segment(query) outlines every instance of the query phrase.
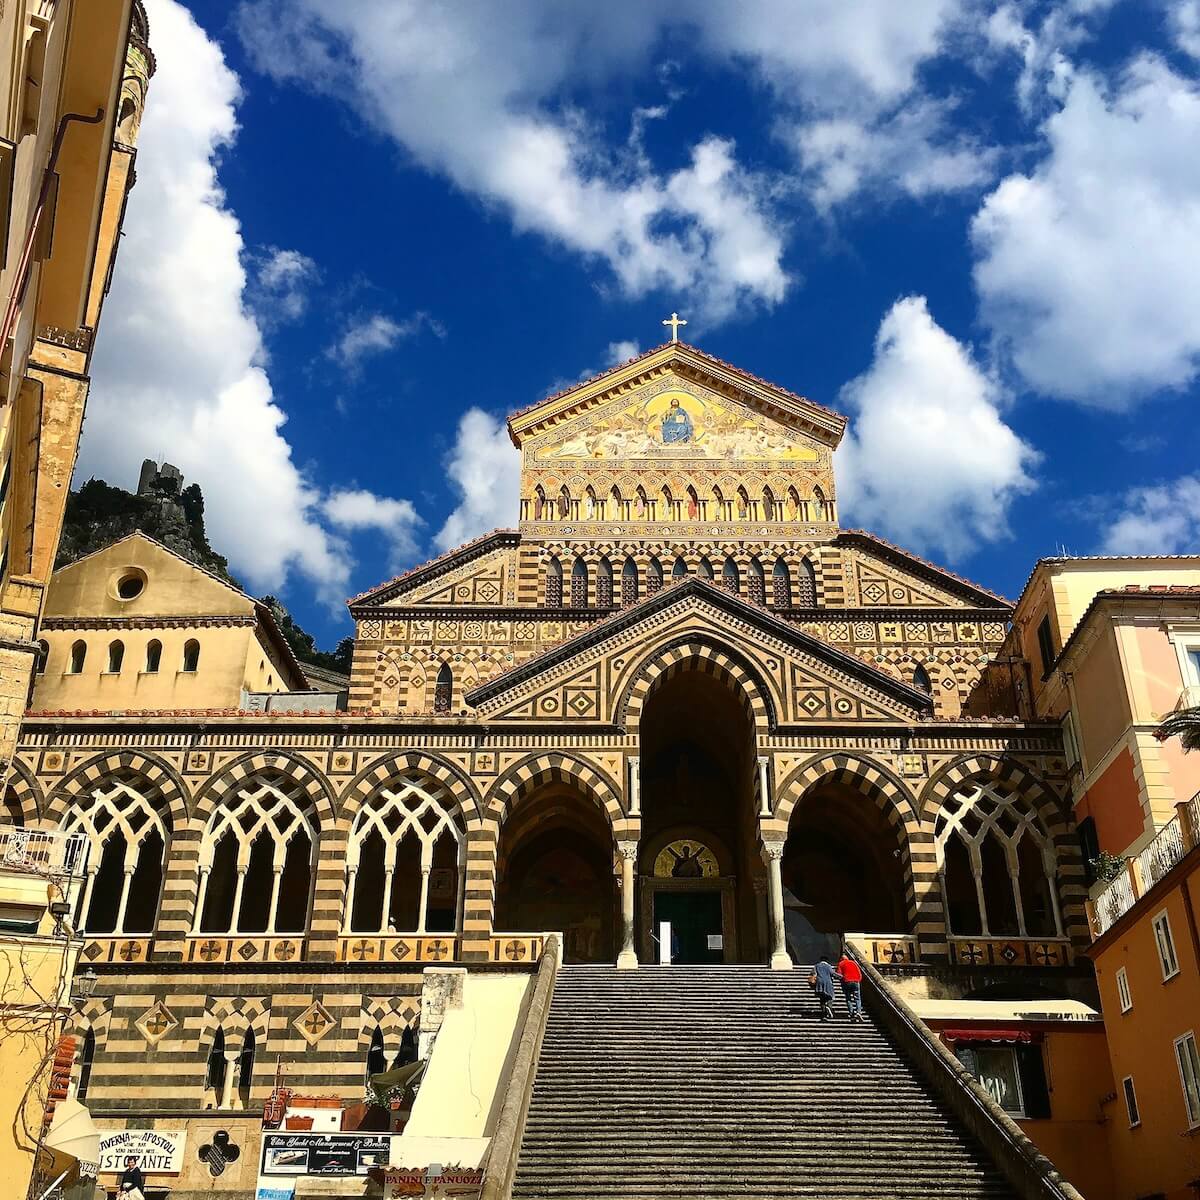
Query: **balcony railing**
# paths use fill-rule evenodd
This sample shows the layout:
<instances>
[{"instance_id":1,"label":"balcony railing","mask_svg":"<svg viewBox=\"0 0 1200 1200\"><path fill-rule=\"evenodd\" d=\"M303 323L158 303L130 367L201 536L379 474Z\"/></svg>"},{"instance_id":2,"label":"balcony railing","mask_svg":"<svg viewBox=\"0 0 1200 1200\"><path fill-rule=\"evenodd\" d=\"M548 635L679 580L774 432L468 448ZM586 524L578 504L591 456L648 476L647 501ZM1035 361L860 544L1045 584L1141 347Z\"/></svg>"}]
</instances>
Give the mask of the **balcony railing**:
<instances>
[{"instance_id":1,"label":"balcony railing","mask_svg":"<svg viewBox=\"0 0 1200 1200\"><path fill-rule=\"evenodd\" d=\"M1175 706L1174 712L1182 712L1191 709L1200 708L1200 686L1188 686L1183 689Z\"/></svg>"},{"instance_id":2,"label":"balcony railing","mask_svg":"<svg viewBox=\"0 0 1200 1200\"><path fill-rule=\"evenodd\" d=\"M1093 901L1093 925L1096 936L1103 934L1134 906L1140 897L1164 878L1200 839L1200 793L1189 801L1177 804L1177 815L1162 827L1151 842L1134 858L1126 859L1124 870Z\"/></svg>"},{"instance_id":3,"label":"balcony railing","mask_svg":"<svg viewBox=\"0 0 1200 1200\"><path fill-rule=\"evenodd\" d=\"M56 877L81 876L86 868L89 845L87 838L81 833L67 834L57 831L34 830L21 827L0 828L0 870L14 870Z\"/></svg>"}]
</instances>

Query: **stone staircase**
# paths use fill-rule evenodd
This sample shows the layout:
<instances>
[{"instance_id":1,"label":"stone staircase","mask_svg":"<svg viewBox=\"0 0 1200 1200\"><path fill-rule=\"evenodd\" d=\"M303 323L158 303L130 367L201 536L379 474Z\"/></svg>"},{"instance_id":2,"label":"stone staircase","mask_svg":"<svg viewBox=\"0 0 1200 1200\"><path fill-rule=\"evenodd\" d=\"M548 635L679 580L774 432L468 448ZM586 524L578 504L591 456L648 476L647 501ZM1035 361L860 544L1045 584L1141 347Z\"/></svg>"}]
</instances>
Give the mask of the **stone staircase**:
<instances>
[{"instance_id":1,"label":"stone staircase","mask_svg":"<svg viewBox=\"0 0 1200 1200\"><path fill-rule=\"evenodd\" d=\"M672 1197L807 1198L842 1200L889 1197L979 1200L1014 1196L1001 1174L932 1096L917 1075L873 1024L849 1024L839 997L836 1021L822 1025L804 968L785 973L752 966L648 967L622 973L610 967L567 967L558 974L512 1193L521 1200L659 1200Z\"/></svg>"}]
</instances>

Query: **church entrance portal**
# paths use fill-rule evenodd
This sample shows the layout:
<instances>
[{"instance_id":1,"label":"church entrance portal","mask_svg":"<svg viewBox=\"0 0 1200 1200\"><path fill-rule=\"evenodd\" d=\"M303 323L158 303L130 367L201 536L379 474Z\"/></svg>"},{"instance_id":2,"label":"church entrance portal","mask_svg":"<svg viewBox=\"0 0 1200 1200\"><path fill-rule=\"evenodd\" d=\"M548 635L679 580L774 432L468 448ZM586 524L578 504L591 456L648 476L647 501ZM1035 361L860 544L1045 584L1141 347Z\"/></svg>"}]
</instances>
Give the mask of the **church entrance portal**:
<instances>
[{"instance_id":1,"label":"church entrance portal","mask_svg":"<svg viewBox=\"0 0 1200 1200\"><path fill-rule=\"evenodd\" d=\"M732 688L715 676L692 668L680 672L655 689L644 707L640 728L642 834L639 870L638 953L642 963L659 962L658 931L661 921L671 922L676 962L761 962L765 944L759 910L763 906L755 886L764 874L758 854L754 797L755 741L752 721Z\"/></svg>"}]
</instances>

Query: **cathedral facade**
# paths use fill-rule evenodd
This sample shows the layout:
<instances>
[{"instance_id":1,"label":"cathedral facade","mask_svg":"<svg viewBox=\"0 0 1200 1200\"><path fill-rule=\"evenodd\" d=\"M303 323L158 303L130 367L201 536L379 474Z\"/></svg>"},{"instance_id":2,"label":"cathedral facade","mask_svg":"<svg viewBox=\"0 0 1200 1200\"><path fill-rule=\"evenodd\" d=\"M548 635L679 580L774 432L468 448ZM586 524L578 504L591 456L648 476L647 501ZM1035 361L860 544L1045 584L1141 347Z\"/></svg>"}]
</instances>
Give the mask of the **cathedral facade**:
<instances>
[{"instance_id":1,"label":"cathedral facade","mask_svg":"<svg viewBox=\"0 0 1200 1200\"><path fill-rule=\"evenodd\" d=\"M870 534L840 528L835 463L843 416L676 341L511 416L508 429L522 456L519 520L351 600L357 642L347 712L31 711L24 725L6 802L12 822L84 832L92 847L80 918L98 987L80 1016L91 1112L115 1120L251 1116L270 1092L277 1063L299 1089L360 1091L368 1055L382 1043L388 1059L420 1016L421 971L428 965L533 965L546 932L563 933L566 962L652 962L768 963L783 970L845 936L887 970L977 981L1019 971L1066 978L1087 941L1084 867L1070 815L1060 726L1030 718L1026 663L1010 651L1007 600Z\"/></svg>"}]
</instances>

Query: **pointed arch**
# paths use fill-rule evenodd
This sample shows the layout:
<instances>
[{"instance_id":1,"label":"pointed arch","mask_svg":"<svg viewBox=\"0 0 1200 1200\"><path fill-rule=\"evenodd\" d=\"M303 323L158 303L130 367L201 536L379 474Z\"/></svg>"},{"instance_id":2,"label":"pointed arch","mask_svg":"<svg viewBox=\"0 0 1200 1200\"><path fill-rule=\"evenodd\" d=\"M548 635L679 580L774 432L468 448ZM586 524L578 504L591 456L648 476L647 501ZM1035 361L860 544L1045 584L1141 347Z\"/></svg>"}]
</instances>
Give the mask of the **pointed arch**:
<instances>
[{"instance_id":1,"label":"pointed arch","mask_svg":"<svg viewBox=\"0 0 1200 1200\"><path fill-rule=\"evenodd\" d=\"M85 641L79 639L72 644L67 674L77 674L82 673L86 662L87 646Z\"/></svg>"},{"instance_id":2,"label":"pointed arch","mask_svg":"<svg viewBox=\"0 0 1200 1200\"><path fill-rule=\"evenodd\" d=\"M20 759L15 758L10 761L10 770L5 791L6 814L14 825L28 827L35 825L40 819L45 807L45 800L42 790L33 773Z\"/></svg>"},{"instance_id":3,"label":"pointed arch","mask_svg":"<svg viewBox=\"0 0 1200 1200\"><path fill-rule=\"evenodd\" d=\"M60 781L47 798L44 815L46 820L57 824L87 795L111 777L136 778L144 782L137 789L161 797L161 805L166 812L168 825L177 830L182 829L190 816L187 789L182 779L170 764L156 756L128 750L95 756L75 768ZM14 761L13 768L20 771L22 764Z\"/></svg>"},{"instance_id":4,"label":"pointed arch","mask_svg":"<svg viewBox=\"0 0 1200 1200\"><path fill-rule=\"evenodd\" d=\"M557 515L559 519L566 519L571 516L572 502L571 491L565 483L559 489L557 501Z\"/></svg>"},{"instance_id":5,"label":"pointed arch","mask_svg":"<svg viewBox=\"0 0 1200 1200\"><path fill-rule=\"evenodd\" d=\"M700 518L700 500L696 489L693 485L689 484L686 491L687 497L687 514L689 520L696 520Z\"/></svg>"},{"instance_id":6,"label":"pointed arch","mask_svg":"<svg viewBox=\"0 0 1200 1200\"><path fill-rule=\"evenodd\" d=\"M106 671L109 674L119 674L122 669L125 651L124 643L119 639L115 639L109 643Z\"/></svg>"},{"instance_id":7,"label":"pointed arch","mask_svg":"<svg viewBox=\"0 0 1200 1200\"><path fill-rule=\"evenodd\" d=\"M673 580L677 580L685 578L688 574L688 567L683 555L676 555L672 565L671 576Z\"/></svg>"},{"instance_id":8,"label":"pointed arch","mask_svg":"<svg viewBox=\"0 0 1200 1200\"><path fill-rule=\"evenodd\" d=\"M651 555L647 569L647 595L652 595L662 590L664 579L663 568L657 556Z\"/></svg>"},{"instance_id":9,"label":"pointed arch","mask_svg":"<svg viewBox=\"0 0 1200 1200\"><path fill-rule=\"evenodd\" d=\"M746 520L751 519L749 494L744 486L739 486L736 493L737 497L737 516L739 520Z\"/></svg>"},{"instance_id":10,"label":"pointed arch","mask_svg":"<svg viewBox=\"0 0 1200 1200\"><path fill-rule=\"evenodd\" d=\"M718 521L727 520L727 510L724 495L721 488L718 484L714 484L712 488L712 496L714 507L713 518Z\"/></svg>"},{"instance_id":11,"label":"pointed arch","mask_svg":"<svg viewBox=\"0 0 1200 1200\"><path fill-rule=\"evenodd\" d=\"M824 521L828 519L827 503L825 493L819 484L815 484L813 489L814 509L815 507L814 519L820 521Z\"/></svg>"},{"instance_id":12,"label":"pointed arch","mask_svg":"<svg viewBox=\"0 0 1200 1200\"><path fill-rule=\"evenodd\" d=\"M639 581L637 564L632 555L627 555L621 572L621 606L628 606L636 602L639 597Z\"/></svg>"},{"instance_id":13,"label":"pointed arch","mask_svg":"<svg viewBox=\"0 0 1200 1200\"><path fill-rule=\"evenodd\" d=\"M789 486L787 493L787 508L786 515L788 520L797 521L802 519L802 512L801 503L798 490L795 486Z\"/></svg>"},{"instance_id":14,"label":"pointed arch","mask_svg":"<svg viewBox=\"0 0 1200 1200\"><path fill-rule=\"evenodd\" d=\"M593 486L589 484L585 490L585 505L586 503L585 515L587 519L594 519L597 515L598 504L595 490Z\"/></svg>"},{"instance_id":15,"label":"pointed arch","mask_svg":"<svg viewBox=\"0 0 1200 1200\"><path fill-rule=\"evenodd\" d=\"M577 555L574 560L571 572L571 586L570 603L573 608L588 608L589 596L589 573L587 564L582 555Z\"/></svg>"},{"instance_id":16,"label":"pointed arch","mask_svg":"<svg viewBox=\"0 0 1200 1200\"><path fill-rule=\"evenodd\" d=\"M797 563L797 587L796 606L803 608L816 608L818 599L817 583L814 565L810 558L804 557Z\"/></svg>"},{"instance_id":17,"label":"pointed arch","mask_svg":"<svg viewBox=\"0 0 1200 1200\"><path fill-rule=\"evenodd\" d=\"M551 782L570 783L598 805L605 814L610 824L623 819L625 815L621 800L621 790L613 779L598 767L573 755L553 753L528 756L507 769L496 781L488 793L486 801L486 814L490 825L498 831L522 797Z\"/></svg>"},{"instance_id":18,"label":"pointed arch","mask_svg":"<svg viewBox=\"0 0 1200 1200\"><path fill-rule=\"evenodd\" d=\"M765 573L761 562L756 554L749 559L747 574L748 582L748 598L750 602L762 606L766 605L766 596Z\"/></svg>"},{"instance_id":19,"label":"pointed arch","mask_svg":"<svg viewBox=\"0 0 1200 1200\"><path fill-rule=\"evenodd\" d=\"M535 485L533 501L533 512L534 520L543 520L546 510L546 497L544 489L541 484Z\"/></svg>"},{"instance_id":20,"label":"pointed arch","mask_svg":"<svg viewBox=\"0 0 1200 1200\"><path fill-rule=\"evenodd\" d=\"M662 509L659 515L661 520L666 521L674 520L674 502L672 492L668 484L664 483L661 489L661 497Z\"/></svg>"},{"instance_id":21,"label":"pointed arch","mask_svg":"<svg viewBox=\"0 0 1200 1200\"><path fill-rule=\"evenodd\" d=\"M611 512L606 514L607 518L611 520L621 520L625 519L623 506L622 494L618 484L613 484L609 493L609 497L612 507Z\"/></svg>"},{"instance_id":22,"label":"pointed arch","mask_svg":"<svg viewBox=\"0 0 1200 1200\"><path fill-rule=\"evenodd\" d=\"M699 577L710 581L714 579L714 571L711 563L709 559L706 555L702 555L698 564L697 573Z\"/></svg>"},{"instance_id":23,"label":"pointed arch","mask_svg":"<svg viewBox=\"0 0 1200 1200\"><path fill-rule=\"evenodd\" d=\"M612 607L614 602L613 571L611 562L607 555L602 555L597 565L596 588L596 603L598 607Z\"/></svg>"},{"instance_id":24,"label":"pointed arch","mask_svg":"<svg viewBox=\"0 0 1200 1200\"><path fill-rule=\"evenodd\" d=\"M726 591L736 595L740 593L740 574L736 563L732 555L726 555L722 567L722 585Z\"/></svg>"},{"instance_id":25,"label":"pointed arch","mask_svg":"<svg viewBox=\"0 0 1200 1200\"><path fill-rule=\"evenodd\" d=\"M771 521L776 519L777 517L774 493L769 485L764 485L762 492L762 518L766 521Z\"/></svg>"},{"instance_id":26,"label":"pointed arch","mask_svg":"<svg viewBox=\"0 0 1200 1200\"><path fill-rule=\"evenodd\" d=\"M787 561L780 555L775 562L772 573L772 605L777 608L790 608L792 604L791 577Z\"/></svg>"},{"instance_id":27,"label":"pointed arch","mask_svg":"<svg viewBox=\"0 0 1200 1200\"><path fill-rule=\"evenodd\" d=\"M929 673L923 664L919 663L913 665L912 678L912 682L913 686L929 695L933 695L933 685Z\"/></svg>"},{"instance_id":28,"label":"pointed arch","mask_svg":"<svg viewBox=\"0 0 1200 1200\"><path fill-rule=\"evenodd\" d=\"M546 561L544 571L544 602L547 607L556 608L562 606L563 594L563 576L561 563L556 555L551 554Z\"/></svg>"}]
</instances>

